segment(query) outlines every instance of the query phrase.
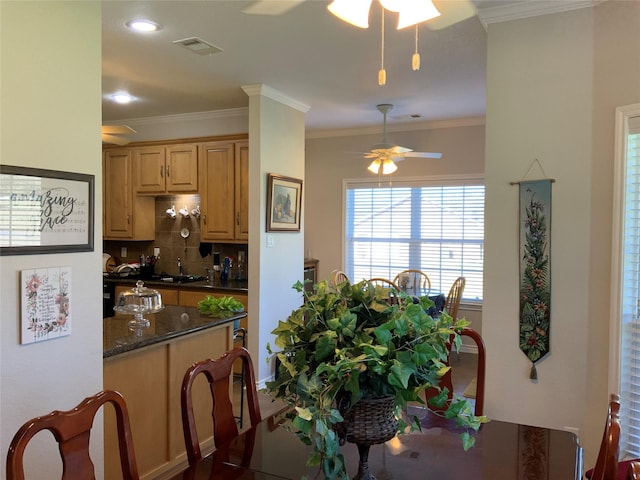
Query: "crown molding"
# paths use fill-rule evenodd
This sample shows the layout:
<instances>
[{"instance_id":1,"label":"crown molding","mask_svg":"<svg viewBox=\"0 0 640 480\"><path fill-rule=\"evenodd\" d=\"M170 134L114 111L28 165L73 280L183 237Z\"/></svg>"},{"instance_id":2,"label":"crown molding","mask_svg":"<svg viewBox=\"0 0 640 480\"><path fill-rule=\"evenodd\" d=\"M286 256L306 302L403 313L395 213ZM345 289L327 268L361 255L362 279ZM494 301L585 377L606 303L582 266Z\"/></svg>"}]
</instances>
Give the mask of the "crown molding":
<instances>
[{"instance_id":1,"label":"crown molding","mask_svg":"<svg viewBox=\"0 0 640 480\"><path fill-rule=\"evenodd\" d=\"M126 124L130 126L141 126L165 124L180 122L199 121L215 120L218 119L248 117L248 107L198 112L160 116L134 118L102 123L105 125L115 125Z\"/></svg>"},{"instance_id":2,"label":"crown molding","mask_svg":"<svg viewBox=\"0 0 640 480\"><path fill-rule=\"evenodd\" d=\"M477 10L478 17L486 30L489 24L514 20L549 14L559 13L584 8L592 7L607 0L565 0L561 1L555 0L524 0L516 3L512 3L485 8L481 8Z\"/></svg>"},{"instance_id":3,"label":"crown molding","mask_svg":"<svg viewBox=\"0 0 640 480\"><path fill-rule=\"evenodd\" d=\"M467 117L454 119L431 121L395 123L386 127L387 132L402 132L439 129L444 128L453 128L485 125L485 116L481 117ZM376 134L381 134L382 123L378 125L354 128L347 128L324 130L307 130L305 137L309 139L339 137Z\"/></svg>"},{"instance_id":4,"label":"crown molding","mask_svg":"<svg viewBox=\"0 0 640 480\"><path fill-rule=\"evenodd\" d=\"M264 84L255 84L251 85L246 85L240 86L248 96L254 96L259 95L267 97L286 105L299 111L305 113L311 108L309 106L290 97Z\"/></svg>"}]
</instances>

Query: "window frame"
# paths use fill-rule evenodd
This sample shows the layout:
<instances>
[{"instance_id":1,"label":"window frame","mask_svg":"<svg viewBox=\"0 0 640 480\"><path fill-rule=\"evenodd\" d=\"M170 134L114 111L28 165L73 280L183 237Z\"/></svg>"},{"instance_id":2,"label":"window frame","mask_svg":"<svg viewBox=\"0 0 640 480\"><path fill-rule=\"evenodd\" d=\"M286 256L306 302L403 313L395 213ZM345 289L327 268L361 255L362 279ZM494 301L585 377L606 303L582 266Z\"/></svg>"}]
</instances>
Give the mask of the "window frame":
<instances>
[{"instance_id":1,"label":"window frame","mask_svg":"<svg viewBox=\"0 0 640 480\"><path fill-rule=\"evenodd\" d=\"M624 273L624 242L626 205L627 149L627 138L629 134L629 123L632 117L640 117L640 103L616 108L615 118L613 194L612 239L610 309L610 329L608 387L608 392L618 392L621 396L623 413L630 421L622 425L620 454L624 455L629 452L626 440L628 424L632 423L629 413L629 405L628 392L624 391L627 382L622 377L625 366L622 359L623 349L623 326L630 324L629 318L630 314L624 306L625 297L623 277ZM640 398L636 393L635 398Z\"/></svg>"},{"instance_id":2,"label":"window frame","mask_svg":"<svg viewBox=\"0 0 640 480\"><path fill-rule=\"evenodd\" d=\"M347 207L347 190L351 187L356 186L356 188L395 187L403 188L432 186L437 187L449 186L478 185L485 186L485 203L486 201L486 187L484 175L478 174L467 174L463 175L422 176L410 177L399 177L395 176L387 177L382 177L381 182L377 178L373 180L370 178L344 178L342 184L342 195L341 250L341 264L343 269L347 269L346 235ZM474 307L481 308L483 299L477 300L466 298L460 303ZM482 280L484 283L484 264L482 267ZM448 291L441 292L446 295Z\"/></svg>"}]
</instances>

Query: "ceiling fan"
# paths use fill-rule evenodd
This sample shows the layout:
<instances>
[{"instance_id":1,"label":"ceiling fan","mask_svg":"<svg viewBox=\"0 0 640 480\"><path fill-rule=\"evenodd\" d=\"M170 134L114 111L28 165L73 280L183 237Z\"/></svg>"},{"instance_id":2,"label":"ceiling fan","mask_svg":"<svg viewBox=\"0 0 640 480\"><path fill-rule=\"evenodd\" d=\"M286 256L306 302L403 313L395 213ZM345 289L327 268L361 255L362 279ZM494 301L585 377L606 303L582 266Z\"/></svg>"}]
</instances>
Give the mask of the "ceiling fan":
<instances>
[{"instance_id":1,"label":"ceiling fan","mask_svg":"<svg viewBox=\"0 0 640 480\"><path fill-rule=\"evenodd\" d=\"M136 131L130 127L125 125L115 125L111 126L107 125L102 125L102 143L112 144L119 145L125 145L131 142L130 140L122 135L126 135L136 133Z\"/></svg>"},{"instance_id":2,"label":"ceiling fan","mask_svg":"<svg viewBox=\"0 0 640 480\"><path fill-rule=\"evenodd\" d=\"M437 30L442 29L476 15L476 10L471 0L432 0L433 4L441 15L426 22L426 25L433 30ZM262 15L281 15L307 0L282 0L278 1L268 0L254 0L250 5L243 9L243 13ZM357 2L349 1L360 4L359 8L366 8L368 13L372 0L360 0ZM380 3L393 4L399 4L398 0L391 2L388 0L384 0ZM419 0L403 0L413 2Z\"/></svg>"},{"instance_id":3,"label":"ceiling fan","mask_svg":"<svg viewBox=\"0 0 640 480\"><path fill-rule=\"evenodd\" d=\"M383 115L383 135L382 142L373 146L370 152L365 155L365 158L369 158L373 159L368 168L369 171L376 174L390 174L398 170L395 162L400 161L407 157L431 158L438 159L442 157L442 153L432 152L416 152L411 149L390 143L388 143L386 136L387 113L393 108L393 104L380 104L376 107Z\"/></svg>"}]
</instances>

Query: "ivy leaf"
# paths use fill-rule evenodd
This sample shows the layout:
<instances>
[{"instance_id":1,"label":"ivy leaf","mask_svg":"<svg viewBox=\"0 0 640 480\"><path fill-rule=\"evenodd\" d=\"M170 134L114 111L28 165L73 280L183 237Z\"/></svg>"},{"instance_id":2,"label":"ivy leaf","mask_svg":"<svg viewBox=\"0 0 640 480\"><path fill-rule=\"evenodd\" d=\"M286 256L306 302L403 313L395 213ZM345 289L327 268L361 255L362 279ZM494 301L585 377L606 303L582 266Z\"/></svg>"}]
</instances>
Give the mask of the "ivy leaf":
<instances>
[{"instance_id":1,"label":"ivy leaf","mask_svg":"<svg viewBox=\"0 0 640 480\"><path fill-rule=\"evenodd\" d=\"M336 343L335 339L328 337L330 336L322 335L318 340L316 344L315 352L315 356L317 361L322 361L333 356L336 348Z\"/></svg>"},{"instance_id":2,"label":"ivy leaf","mask_svg":"<svg viewBox=\"0 0 640 480\"><path fill-rule=\"evenodd\" d=\"M475 437L473 437L468 433L470 432L463 432L460 436L462 440L464 450L466 451L473 447L475 444Z\"/></svg>"},{"instance_id":3,"label":"ivy leaf","mask_svg":"<svg viewBox=\"0 0 640 480\"><path fill-rule=\"evenodd\" d=\"M304 420L308 421L312 420L313 416L309 408L305 408L296 406L295 409L297 411L298 417L299 417Z\"/></svg>"},{"instance_id":4,"label":"ivy leaf","mask_svg":"<svg viewBox=\"0 0 640 480\"><path fill-rule=\"evenodd\" d=\"M406 389L408 387L408 383L410 376L416 371L407 365L399 362L396 359L390 370L388 378L389 383L393 386Z\"/></svg>"}]
</instances>

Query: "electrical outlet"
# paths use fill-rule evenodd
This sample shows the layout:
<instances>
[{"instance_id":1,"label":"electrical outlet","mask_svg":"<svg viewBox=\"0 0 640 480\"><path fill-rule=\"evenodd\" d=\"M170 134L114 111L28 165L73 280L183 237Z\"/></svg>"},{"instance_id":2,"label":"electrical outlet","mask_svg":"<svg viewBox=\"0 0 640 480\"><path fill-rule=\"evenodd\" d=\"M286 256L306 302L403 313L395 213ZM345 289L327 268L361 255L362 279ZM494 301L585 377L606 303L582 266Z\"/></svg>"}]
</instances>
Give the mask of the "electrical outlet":
<instances>
[{"instance_id":1,"label":"electrical outlet","mask_svg":"<svg viewBox=\"0 0 640 480\"><path fill-rule=\"evenodd\" d=\"M123 258L126 258L127 256L127 247L121 247L121 255L119 255Z\"/></svg>"}]
</instances>

